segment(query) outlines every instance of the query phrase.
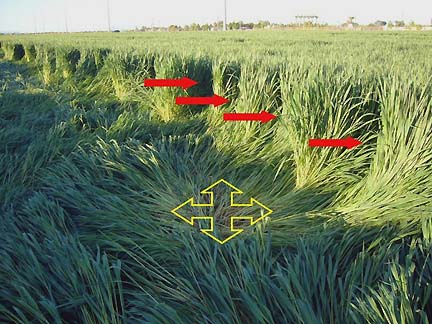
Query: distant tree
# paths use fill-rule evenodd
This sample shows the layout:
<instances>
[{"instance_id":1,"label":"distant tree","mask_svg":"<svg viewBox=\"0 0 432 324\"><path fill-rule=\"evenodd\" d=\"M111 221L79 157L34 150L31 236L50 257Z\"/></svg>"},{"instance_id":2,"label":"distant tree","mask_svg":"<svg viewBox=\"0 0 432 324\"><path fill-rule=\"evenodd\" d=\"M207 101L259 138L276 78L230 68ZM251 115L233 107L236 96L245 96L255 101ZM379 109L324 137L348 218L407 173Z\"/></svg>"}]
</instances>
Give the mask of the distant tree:
<instances>
[{"instance_id":1,"label":"distant tree","mask_svg":"<svg viewBox=\"0 0 432 324\"><path fill-rule=\"evenodd\" d=\"M243 29L253 29L254 25L253 23L242 23L240 28Z\"/></svg>"},{"instance_id":2,"label":"distant tree","mask_svg":"<svg viewBox=\"0 0 432 324\"><path fill-rule=\"evenodd\" d=\"M258 23L254 24L254 26L253 27L257 29L263 29L269 26L270 26L271 23L268 21L259 21Z\"/></svg>"},{"instance_id":3,"label":"distant tree","mask_svg":"<svg viewBox=\"0 0 432 324\"><path fill-rule=\"evenodd\" d=\"M218 23L219 22L214 22L212 25L212 30L219 30Z\"/></svg>"},{"instance_id":4,"label":"distant tree","mask_svg":"<svg viewBox=\"0 0 432 324\"><path fill-rule=\"evenodd\" d=\"M409 22L408 26L410 29L414 29L421 30L422 28L423 27L419 24L415 23L415 21L410 21L410 24Z\"/></svg>"},{"instance_id":5,"label":"distant tree","mask_svg":"<svg viewBox=\"0 0 432 324\"><path fill-rule=\"evenodd\" d=\"M191 23L190 29L193 31L197 31L201 30L201 26L199 24L193 23L192 25Z\"/></svg>"},{"instance_id":6,"label":"distant tree","mask_svg":"<svg viewBox=\"0 0 432 324\"><path fill-rule=\"evenodd\" d=\"M230 22L228 25L228 29L231 30L239 30L241 25L241 22Z\"/></svg>"},{"instance_id":7,"label":"distant tree","mask_svg":"<svg viewBox=\"0 0 432 324\"><path fill-rule=\"evenodd\" d=\"M354 22L355 18L355 17L350 16L352 17L348 17L348 19L342 26L350 28L353 28L359 26L359 24Z\"/></svg>"},{"instance_id":8,"label":"distant tree","mask_svg":"<svg viewBox=\"0 0 432 324\"><path fill-rule=\"evenodd\" d=\"M394 24L396 27L405 27L405 22L403 21L395 21Z\"/></svg>"},{"instance_id":9,"label":"distant tree","mask_svg":"<svg viewBox=\"0 0 432 324\"><path fill-rule=\"evenodd\" d=\"M387 22L379 20L378 20L373 24L376 26L383 27L387 25Z\"/></svg>"}]
</instances>

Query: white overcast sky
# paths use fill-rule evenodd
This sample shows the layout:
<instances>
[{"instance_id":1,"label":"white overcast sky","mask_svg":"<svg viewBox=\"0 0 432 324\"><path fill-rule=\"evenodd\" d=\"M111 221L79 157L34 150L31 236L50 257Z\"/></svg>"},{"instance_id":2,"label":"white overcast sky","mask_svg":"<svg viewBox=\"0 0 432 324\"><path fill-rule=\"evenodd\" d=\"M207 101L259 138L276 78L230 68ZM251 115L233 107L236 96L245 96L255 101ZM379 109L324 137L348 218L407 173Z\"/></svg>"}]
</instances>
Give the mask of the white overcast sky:
<instances>
[{"instance_id":1,"label":"white overcast sky","mask_svg":"<svg viewBox=\"0 0 432 324\"><path fill-rule=\"evenodd\" d=\"M114 29L123 29L143 26L200 23L212 22L223 19L223 0L88 0L0 0L0 32L30 32L65 31L66 19L69 31L102 30L107 30L107 1L110 3L111 19L111 24ZM295 20L295 15L319 15L320 21L335 24L344 22L348 16L355 16L357 21L361 23L367 23L379 20L398 20L413 21L424 24L430 24L432 17L432 0L282 0L227 0L228 16L228 21L235 21L239 20L248 21L269 20L273 22L289 23Z\"/></svg>"}]
</instances>

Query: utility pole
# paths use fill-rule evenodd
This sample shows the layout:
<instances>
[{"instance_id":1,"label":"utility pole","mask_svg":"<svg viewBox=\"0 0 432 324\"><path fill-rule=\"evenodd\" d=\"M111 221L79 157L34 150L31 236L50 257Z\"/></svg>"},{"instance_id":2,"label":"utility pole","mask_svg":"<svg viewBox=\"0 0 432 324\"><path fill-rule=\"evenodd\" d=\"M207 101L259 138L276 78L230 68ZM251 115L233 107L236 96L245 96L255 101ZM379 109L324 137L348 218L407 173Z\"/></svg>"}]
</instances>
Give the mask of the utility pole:
<instances>
[{"instance_id":1,"label":"utility pole","mask_svg":"<svg viewBox=\"0 0 432 324\"><path fill-rule=\"evenodd\" d=\"M224 17L223 30L226 31L227 29L227 0L224 0Z\"/></svg>"},{"instance_id":2,"label":"utility pole","mask_svg":"<svg viewBox=\"0 0 432 324\"><path fill-rule=\"evenodd\" d=\"M110 7L109 0L106 1L107 5L107 16L108 28L109 32L111 32L111 28L110 13Z\"/></svg>"},{"instance_id":3,"label":"utility pole","mask_svg":"<svg viewBox=\"0 0 432 324\"><path fill-rule=\"evenodd\" d=\"M67 7L65 3L64 15L65 27L65 31L66 33L70 32L68 30L68 22L67 11Z\"/></svg>"}]
</instances>

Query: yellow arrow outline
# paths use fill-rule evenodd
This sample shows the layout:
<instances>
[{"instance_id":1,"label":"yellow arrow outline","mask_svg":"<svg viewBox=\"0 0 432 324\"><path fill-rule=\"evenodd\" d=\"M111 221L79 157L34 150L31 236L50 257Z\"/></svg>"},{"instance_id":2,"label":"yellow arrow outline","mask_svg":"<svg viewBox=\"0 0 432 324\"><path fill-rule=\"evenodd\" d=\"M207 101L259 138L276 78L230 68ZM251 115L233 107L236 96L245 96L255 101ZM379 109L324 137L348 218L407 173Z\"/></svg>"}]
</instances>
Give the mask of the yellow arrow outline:
<instances>
[{"instance_id":1,"label":"yellow arrow outline","mask_svg":"<svg viewBox=\"0 0 432 324\"><path fill-rule=\"evenodd\" d=\"M195 220L210 220L210 229L200 229L200 231L214 240L221 244L224 244L236 236L244 231L244 229L238 229L234 228L234 220L249 220L250 222L249 226L254 225L274 212L269 208L254 198L251 198L249 203L243 204L236 204L234 201L234 195L244 194L242 191L224 179L221 179L210 186L201 191L199 193L210 195L210 203L194 203L194 198L192 197L172 210L171 211L175 216L181 219L193 227ZM180 209L184 206L189 204L193 207L214 207L214 193L209 190L216 186L222 182L234 190L230 195L230 207L251 207L255 204L259 205L262 208L267 211L265 214L255 220L253 216L230 216L230 231L235 233L222 241L210 233L214 231L214 216L194 216L189 220L176 211Z\"/></svg>"}]
</instances>

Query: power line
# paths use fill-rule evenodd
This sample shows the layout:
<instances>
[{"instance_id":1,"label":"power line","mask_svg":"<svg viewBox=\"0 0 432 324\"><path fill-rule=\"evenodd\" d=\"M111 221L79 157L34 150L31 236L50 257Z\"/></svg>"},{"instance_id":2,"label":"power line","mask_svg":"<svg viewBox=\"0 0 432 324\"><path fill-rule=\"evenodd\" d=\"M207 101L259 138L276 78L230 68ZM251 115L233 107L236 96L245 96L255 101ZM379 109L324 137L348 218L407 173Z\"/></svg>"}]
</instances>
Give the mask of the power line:
<instances>
[{"instance_id":1,"label":"power line","mask_svg":"<svg viewBox=\"0 0 432 324\"><path fill-rule=\"evenodd\" d=\"M69 32L68 23L67 8L66 4L65 3L64 14L65 30L66 34L67 33Z\"/></svg>"},{"instance_id":2,"label":"power line","mask_svg":"<svg viewBox=\"0 0 432 324\"><path fill-rule=\"evenodd\" d=\"M226 13L226 0L224 0L224 29L226 32L227 28L227 24Z\"/></svg>"}]
</instances>

